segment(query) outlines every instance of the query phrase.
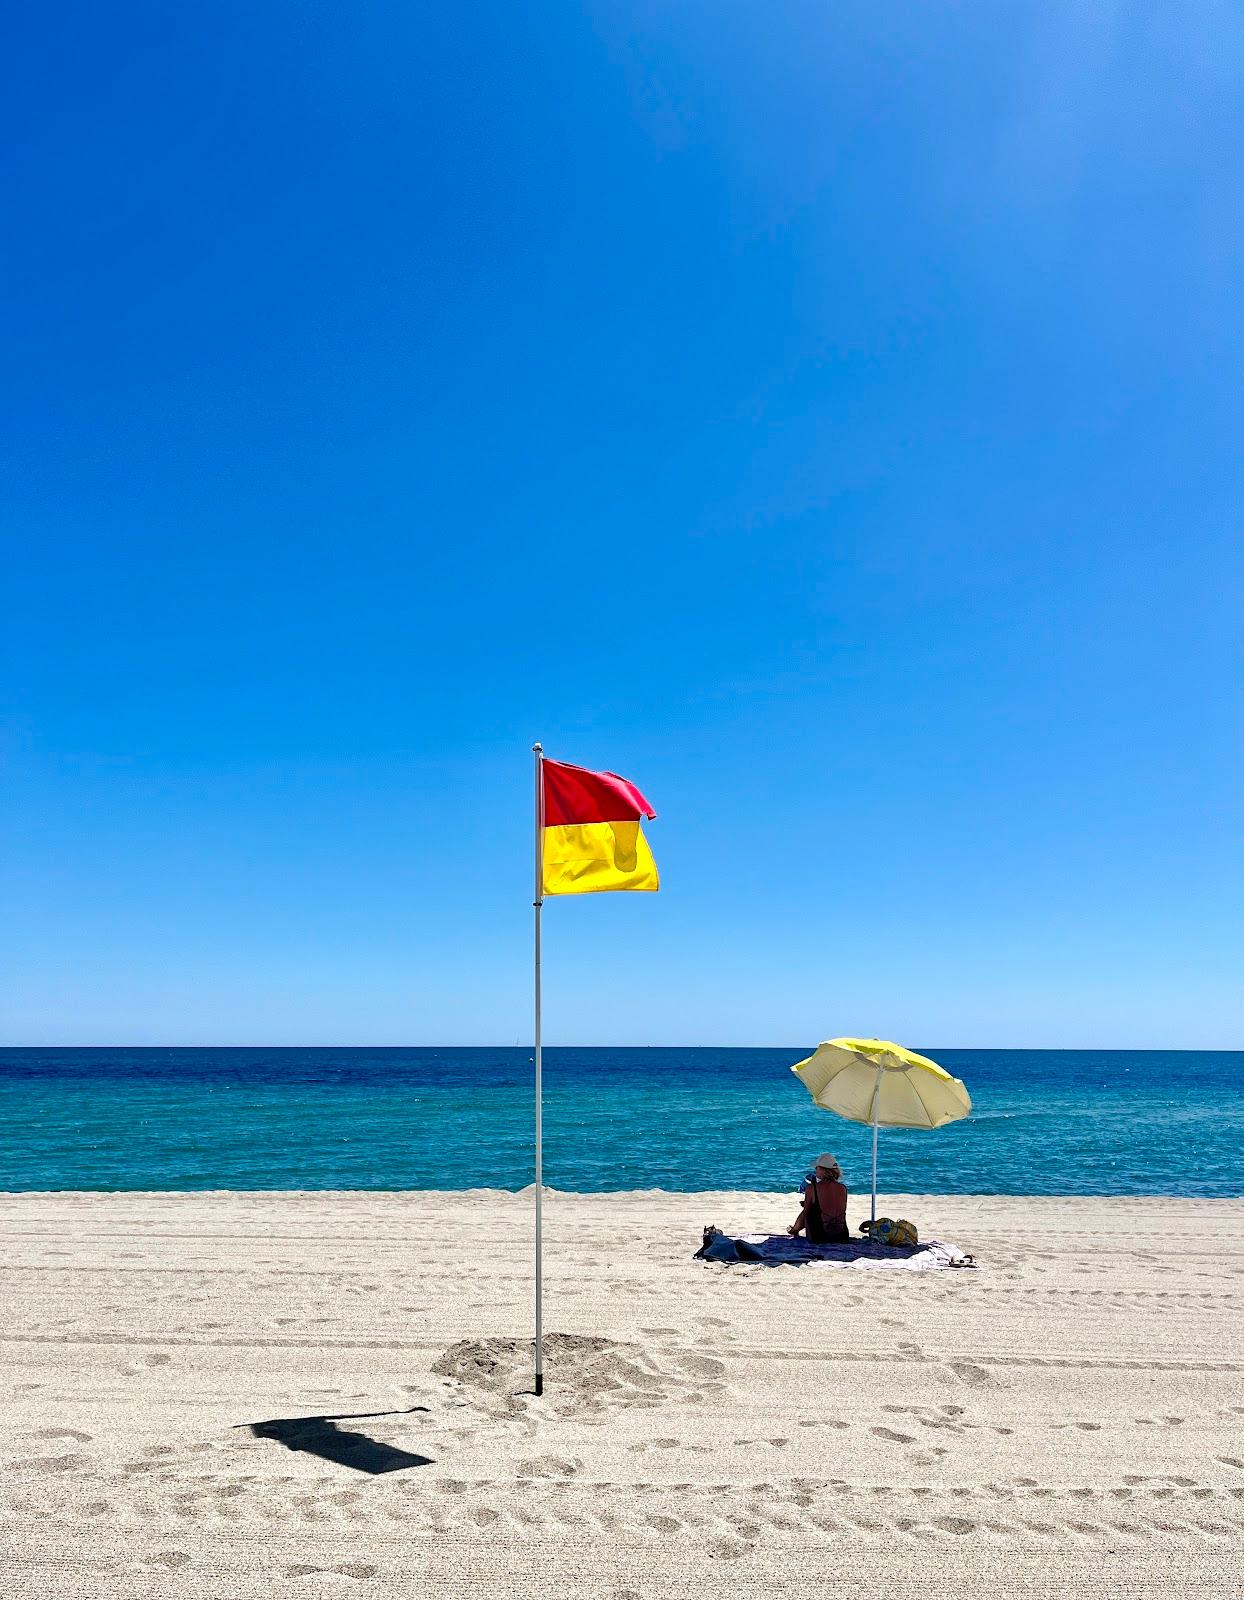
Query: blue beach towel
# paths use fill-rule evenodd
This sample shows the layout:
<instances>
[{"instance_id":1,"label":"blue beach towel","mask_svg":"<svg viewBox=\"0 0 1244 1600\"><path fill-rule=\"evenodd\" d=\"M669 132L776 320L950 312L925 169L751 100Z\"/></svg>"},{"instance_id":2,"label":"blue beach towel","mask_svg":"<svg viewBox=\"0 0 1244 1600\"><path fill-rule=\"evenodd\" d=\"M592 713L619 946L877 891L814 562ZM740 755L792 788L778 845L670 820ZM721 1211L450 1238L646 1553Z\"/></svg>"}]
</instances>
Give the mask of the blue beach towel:
<instances>
[{"instance_id":1,"label":"blue beach towel","mask_svg":"<svg viewBox=\"0 0 1244 1600\"><path fill-rule=\"evenodd\" d=\"M814 1244L801 1237L754 1234L733 1237L718 1232L696 1255L703 1260L726 1264L746 1263L769 1266L833 1264L868 1269L928 1271L975 1264L972 1258L951 1244L934 1240L924 1241L912 1247L891 1247L862 1238L839 1244Z\"/></svg>"}]
</instances>

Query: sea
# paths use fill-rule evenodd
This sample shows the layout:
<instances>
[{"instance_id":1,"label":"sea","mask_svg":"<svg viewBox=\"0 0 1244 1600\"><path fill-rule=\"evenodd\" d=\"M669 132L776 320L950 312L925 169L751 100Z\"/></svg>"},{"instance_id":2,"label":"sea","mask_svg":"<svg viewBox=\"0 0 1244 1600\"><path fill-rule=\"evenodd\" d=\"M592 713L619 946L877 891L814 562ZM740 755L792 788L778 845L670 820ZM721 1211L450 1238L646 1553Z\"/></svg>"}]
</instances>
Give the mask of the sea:
<instances>
[{"instance_id":1,"label":"sea","mask_svg":"<svg viewBox=\"0 0 1244 1600\"><path fill-rule=\"evenodd\" d=\"M533 1180L533 1063L529 1048L100 1048L0 1050L0 1190L521 1189ZM1244 1052L958 1050L921 1048L969 1085L972 1116L937 1131L880 1130L879 1183L883 1190L932 1193L1238 1196L1244 1193ZM781 1048L548 1048L544 1054L544 1178L547 1186L570 1191L751 1189L777 1192L796 1189L816 1154L834 1152L855 1192L869 1187L871 1132L816 1108L790 1069L812 1046Z\"/></svg>"}]
</instances>

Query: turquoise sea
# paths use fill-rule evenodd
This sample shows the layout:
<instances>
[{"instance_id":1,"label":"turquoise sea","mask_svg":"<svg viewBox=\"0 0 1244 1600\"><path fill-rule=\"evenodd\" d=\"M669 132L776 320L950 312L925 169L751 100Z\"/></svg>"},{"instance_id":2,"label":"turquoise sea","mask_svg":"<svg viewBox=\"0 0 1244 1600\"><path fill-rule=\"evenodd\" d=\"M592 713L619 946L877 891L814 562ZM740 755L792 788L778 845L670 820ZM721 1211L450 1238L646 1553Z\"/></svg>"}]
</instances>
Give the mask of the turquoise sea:
<instances>
[{"instance_id":1,"label":"turquoise sea","mask_svg":"<svg viewBox=\"0 0 1244 1600\"><path fill-rule=\"evenodd\" d=\"M530 1051L517 1049L0 1049L0 1190L266 1189L522 1187L532 1180L532 1071ZM932 1047L926 1051L969 1084L975 1107L972 1118L933 1133L881 1131L881 1187L907 1191L976 1193L1241 1195L1244 1191L1244 1052L957 1051ZM820 1150L836 1152L854 1189L867 1187L869 1132L816 1109L789 1068L810 1046L769 1049L548 1049L545 1054L545 1182L567 1190L752 1188L790 1190Z\"/></svg>"}]
</instances>

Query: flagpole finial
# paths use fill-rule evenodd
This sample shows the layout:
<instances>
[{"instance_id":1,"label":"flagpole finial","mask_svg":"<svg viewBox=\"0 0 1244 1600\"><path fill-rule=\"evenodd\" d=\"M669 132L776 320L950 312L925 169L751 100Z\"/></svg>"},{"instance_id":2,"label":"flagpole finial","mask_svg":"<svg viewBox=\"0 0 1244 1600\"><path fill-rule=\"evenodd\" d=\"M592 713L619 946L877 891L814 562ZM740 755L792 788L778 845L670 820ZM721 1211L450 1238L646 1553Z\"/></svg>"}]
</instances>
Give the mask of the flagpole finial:
<instances>
[{"instance_id":1,"label":"flagpole finial","mask_svg":"<svg viewBox=\"0 0 1244 1600\"><path fill-rule=\"evenodd\" d=\"M533 744L532 749L534 753L542 753L543 748L541 743L537 741L537 742Z\"/></svg>"}]
</instances>

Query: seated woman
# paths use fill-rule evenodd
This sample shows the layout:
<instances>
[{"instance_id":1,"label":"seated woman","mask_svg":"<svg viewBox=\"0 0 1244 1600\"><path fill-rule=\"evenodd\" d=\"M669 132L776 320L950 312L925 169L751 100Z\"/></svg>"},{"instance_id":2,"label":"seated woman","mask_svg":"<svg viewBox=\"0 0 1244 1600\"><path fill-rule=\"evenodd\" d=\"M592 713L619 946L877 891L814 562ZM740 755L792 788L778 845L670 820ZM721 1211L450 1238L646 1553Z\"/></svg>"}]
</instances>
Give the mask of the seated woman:
<instances>
[{"instance_id":1,"label":"seated woman","mask_svg":"<svg viewBox=\"0 0 1244 1600\"><path fill-rule=\"evenodd\" d=\"M831 1154L823 1154L817 1159L813 1173L805 1180L802 1208L795 1222L786 1231L796 1237L802 1230L810 1243L847 1243L851 1237L846 1219L848 1191L842 1182L840 1166Z\"/></svg>"}]
</instances>

